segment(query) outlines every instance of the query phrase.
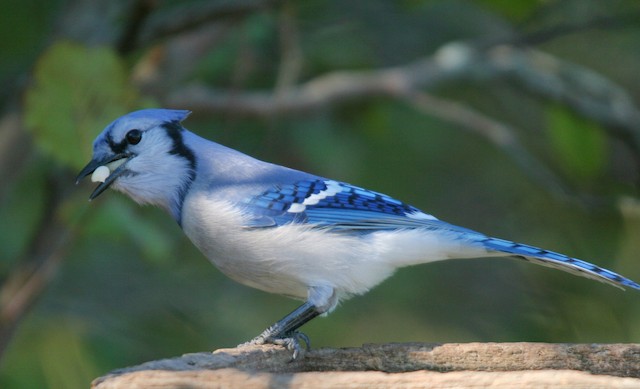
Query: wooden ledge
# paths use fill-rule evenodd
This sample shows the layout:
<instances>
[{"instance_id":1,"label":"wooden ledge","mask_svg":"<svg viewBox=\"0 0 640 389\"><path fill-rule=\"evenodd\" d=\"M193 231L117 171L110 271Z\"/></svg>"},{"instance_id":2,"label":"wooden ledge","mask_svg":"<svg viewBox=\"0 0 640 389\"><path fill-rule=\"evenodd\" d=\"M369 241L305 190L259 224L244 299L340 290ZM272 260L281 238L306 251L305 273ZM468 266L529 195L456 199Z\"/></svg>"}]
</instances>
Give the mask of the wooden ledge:
<instances>
[{"instance_id":1,"label":"wooden ledge","mask_svg":"<svg viewBox=\"0 0 640 389\"><path fill-rule=\"evenodd\" d=\"M558 344L536 343L470 343L456 344L404 343L397 344L365 345L359 348L329 349L312 350L296 361L290 361L291 353L277 346L265 345L189 354L174 358L148 362L140 365L117 370L93 381L92 388L99 389L144 388L293 388L417 388L514 388L547 387L552 388L598 387L609 388L640 388L640 344Z\"/></svg>"}]
</instances>

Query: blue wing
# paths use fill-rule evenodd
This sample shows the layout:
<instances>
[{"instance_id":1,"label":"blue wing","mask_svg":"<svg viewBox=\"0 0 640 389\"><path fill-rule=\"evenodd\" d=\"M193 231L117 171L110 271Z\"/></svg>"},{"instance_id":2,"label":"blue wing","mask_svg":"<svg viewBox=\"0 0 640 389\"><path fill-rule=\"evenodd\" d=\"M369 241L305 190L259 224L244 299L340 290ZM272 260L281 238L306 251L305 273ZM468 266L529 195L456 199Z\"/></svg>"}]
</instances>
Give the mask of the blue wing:
<instances>
[{"instance_id":1,"label":"blue wing","mask_svg":"<svg viewBox=\"0 0 640 389\"><path fill-rule=\"evenodd\" d=\"M248 205L258 217L254 218L248 227L262 227L277 226L291 223L311 225L318 228L330 229L334 231L370 232L374 231L413 228L440 229L452 229L462 233L472 231L443 222L405 203L383 194L336 181L318 179L316 180L300 181L290 184L276 186L247 201Z\"/></svg>"}]
</instances>

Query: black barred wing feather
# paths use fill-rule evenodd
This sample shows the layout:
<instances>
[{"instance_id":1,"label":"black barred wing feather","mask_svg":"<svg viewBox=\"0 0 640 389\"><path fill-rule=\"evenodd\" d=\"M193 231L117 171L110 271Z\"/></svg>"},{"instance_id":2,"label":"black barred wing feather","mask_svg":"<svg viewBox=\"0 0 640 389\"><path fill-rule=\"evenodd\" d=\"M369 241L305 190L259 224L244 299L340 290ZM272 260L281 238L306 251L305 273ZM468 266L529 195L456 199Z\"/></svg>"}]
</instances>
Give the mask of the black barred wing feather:
<instances>
[{"instance_id":1,"label":"black barred wing feather","mask_svg":"<svg viewBox=\"0 0 640 389\"><path fill-rule=\"evenodd\" d=\"M479 242L489 250L511 254L521 259L542 265L555 268L616 286L630 287L636 289L640 289L639 284L616 273L585 261L562 254L528 245L491 237L486 237Z\"/></svg>"},{"instance_id":2,"label":"black barred wing feather","mask_svg":"<svg viewBox=\"0 0 640 389\"><path fill-rule=\"evenodd\" d=\"M276 186L247 201L256 217L254 223L248 227L273 226L294 223L305 223L320 228L327 228L335 230L367 231L412 228L453 229L461 231L470 231L465 229L442 222L412 206L383 194L336 181L320 179L316 180L300 181L291 184Z\"/></svg>"}]
</instances>

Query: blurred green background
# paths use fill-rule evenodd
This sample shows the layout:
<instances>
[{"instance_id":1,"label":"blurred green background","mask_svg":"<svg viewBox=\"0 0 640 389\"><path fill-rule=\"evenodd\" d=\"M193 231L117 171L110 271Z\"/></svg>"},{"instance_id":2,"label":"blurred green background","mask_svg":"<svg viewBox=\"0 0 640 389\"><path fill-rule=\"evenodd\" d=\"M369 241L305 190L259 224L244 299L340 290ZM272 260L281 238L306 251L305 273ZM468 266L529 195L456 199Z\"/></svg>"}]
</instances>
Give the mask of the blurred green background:
<instances>
[{"instance_id":1,"label":"blurred green background","mask_svg":"<svg viewBox=\"0 0 640 389\"><path fill-rule=\"evenodd\" d=\"M152 106L193 110L185 126L194 132L262 159L327 176L392 195L452 223L580 257L640 281L640 114L634 102L640 98L640 3L634 0L328 1L72 1L0 0L0 104L0 388L87 388L92 379L116 368L186 353L231 347L252 338L299 303L243 287L221 275L185 238L177 225L159 209L141 207L113 191L88 204L91 183L74 186L74 176L90 157L92 140L111 120L131 110ZM317 319L304 328L316 347L345 347L377 342L541 341L546 342L640 342L640 294L525 263L501 259L467 259L406 268L368 294L343 303L329 318ZM367 90L333 97L304 109L296 107L297 91L348 86L348 79L374 83L381 69L407 70L409 64L433 71L433 79L419 81L408 90ZM326 75L347 76L331 86ZM465 58L468 66L455 68Z\"/></svg>"}]
</instances>

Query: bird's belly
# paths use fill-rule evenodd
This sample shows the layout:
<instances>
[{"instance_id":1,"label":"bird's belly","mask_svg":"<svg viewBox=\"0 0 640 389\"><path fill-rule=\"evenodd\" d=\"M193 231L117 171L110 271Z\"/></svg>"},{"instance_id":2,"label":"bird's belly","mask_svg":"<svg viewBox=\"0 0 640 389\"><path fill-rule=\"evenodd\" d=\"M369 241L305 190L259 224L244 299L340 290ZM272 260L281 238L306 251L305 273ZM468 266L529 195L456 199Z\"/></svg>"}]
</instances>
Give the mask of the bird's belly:
<instances>
[{"instance_id":1,"label":"bird's belly","mask_svg":"<svg viewBox=\"0 0 640 389\"><path fill-rule=\"evenodd\" d=\"M308 286L295 272L286 272L279 268L278 263L268 251L261 254L247 234L251 231L242 231L235 228L228 228L215 231L211 229L204 231L200 229L190 229L186 225L185 233L199 249L220 271L230 278L245 285L268 292L286 295L295 298L306 299Z\"/></svg>"},{"instance_id":2,"label":"bird's belly","mask_svg":"<svg viewBox=\"0 0 640 389\"><path fill-rule=\"evenodd\" d=\"M394 268L387 263L376 261L375 247L358 237L334 233L299 225L259 228L245 228L246 220L239 209L228 203L218 202L202 197L185 200L182 226L186 234L211 262L229 277L243 284L266 291L303 299L307 299L307 292L310 287L325 286L333 288L340 295L362 294L390 275Z\"/></svg>"}]
</instances>

